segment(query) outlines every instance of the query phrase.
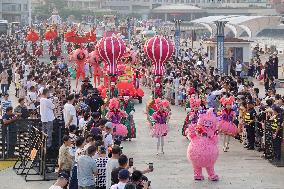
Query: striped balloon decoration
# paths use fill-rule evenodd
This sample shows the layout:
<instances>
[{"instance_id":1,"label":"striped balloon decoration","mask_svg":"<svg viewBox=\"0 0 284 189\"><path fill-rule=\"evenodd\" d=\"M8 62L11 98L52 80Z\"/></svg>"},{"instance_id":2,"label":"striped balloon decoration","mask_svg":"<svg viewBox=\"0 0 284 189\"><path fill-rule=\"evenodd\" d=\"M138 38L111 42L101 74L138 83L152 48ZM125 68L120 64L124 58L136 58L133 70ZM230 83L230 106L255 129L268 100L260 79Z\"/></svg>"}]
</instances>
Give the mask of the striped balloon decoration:
<instances>
[{"instance_id":1,"label":"striped balloon decoration","mask_svg":"<svg viewBox=\"0 0 284 189\"><path fill-rule=\"evenodd\" d=\"M111 36L113 37L109 37L103 38L99 41L97 45L99 54L102 59L108 64L108 74L111 75L116 75L117 73L117 61L122 57L125 52L126 48L124 41L122 39L115 36Z\"/></svg>"},{"instance_id":2,"label":"striped balloon decoration","mask_svg":"<svg viewBox=\"0 0 284 189\"><path fill-rule=\"evenodd\" d=\"M154 69L153 71L155 75L160 76L164 74L164 63L172 56L174 49L173 43L169 40L164 37L160 36L156 36L151 38L147 41L146 42L144 46L144 51L150 60L155 64Z\"/></svg>"}]
</instances>

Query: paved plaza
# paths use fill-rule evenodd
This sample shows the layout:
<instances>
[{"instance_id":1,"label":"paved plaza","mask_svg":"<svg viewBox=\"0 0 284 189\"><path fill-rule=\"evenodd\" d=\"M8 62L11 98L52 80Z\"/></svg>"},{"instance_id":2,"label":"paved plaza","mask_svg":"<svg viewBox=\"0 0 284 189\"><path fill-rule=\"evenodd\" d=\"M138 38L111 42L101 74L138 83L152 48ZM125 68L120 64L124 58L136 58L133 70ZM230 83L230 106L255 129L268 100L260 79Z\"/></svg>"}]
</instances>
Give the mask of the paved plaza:
<instances>
[{"instance_id":1,"label":"paved plaza","mask_svg":"<svg viewBox=\"0 0 284 189\"><path fill-rule=\"evenodd\" d=\"M170 122L170 132L166 138L165 151L164 155L156 156L156 138L151 138L149 134L150 130L146 120L145 108L151 92L145 88L145 96L142 104L135 103L136 112L134 116L137 126L137 138L130 142L128 141L123 143L124 153L134 158L134 166L141 170L147 167L147 163L154 162L154 172L147 175L152 182L152 189L201 189L205 188L210 189L237 189L241 188L246 189L284 189L284 168L277 168L261 158L261 153L244 149L238 141L232 139L229 152L225 153L221 149L222 136L219 143L220 155L216 165L216 170L220 177L220 181L214 182L206 180L199 182L193 180L193 173L191 164L187 161L186 152L188 144L188 140L181 136L181 128L186 114L182 107L172 106L172 114ZM34 182L25 182L23 177L17 176L11 168L0 172L0 189L48 189L54 181ZM206 172L204 173L207 177Z\"/></svg>"}]
</instances>

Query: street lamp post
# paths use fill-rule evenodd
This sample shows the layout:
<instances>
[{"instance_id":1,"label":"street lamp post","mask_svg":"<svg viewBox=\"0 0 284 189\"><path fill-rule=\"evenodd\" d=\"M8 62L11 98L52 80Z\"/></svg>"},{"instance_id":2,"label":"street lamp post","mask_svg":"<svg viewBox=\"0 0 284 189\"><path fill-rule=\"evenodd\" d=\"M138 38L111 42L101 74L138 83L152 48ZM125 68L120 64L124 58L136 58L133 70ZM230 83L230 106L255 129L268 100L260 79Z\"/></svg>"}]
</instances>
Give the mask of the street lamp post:
<instances>
[{"instance_id":1,"label":"street lamp post","mask_svg":"<svg viewBox=\"0 0 284 189\"><path fill-rule=\"evenodd\" d=\"M214 23L216 24L217 28L216 39L217 37L217 65L218 71L222 74L226 73L224 63L224 32L225 24L229 21L215 21Z\"/></svg>"},{"instance_id":2,"label":"street lamp post","mask_svg":"<svg viewBox=\"0 0 284 189\"><path fill-rule=\"evenodd\" d=\"M31 28L32 25L32 14L31 1L33 0L28 0L27 4L28 2L28 23Z\"/></svg>"}]
</instances>

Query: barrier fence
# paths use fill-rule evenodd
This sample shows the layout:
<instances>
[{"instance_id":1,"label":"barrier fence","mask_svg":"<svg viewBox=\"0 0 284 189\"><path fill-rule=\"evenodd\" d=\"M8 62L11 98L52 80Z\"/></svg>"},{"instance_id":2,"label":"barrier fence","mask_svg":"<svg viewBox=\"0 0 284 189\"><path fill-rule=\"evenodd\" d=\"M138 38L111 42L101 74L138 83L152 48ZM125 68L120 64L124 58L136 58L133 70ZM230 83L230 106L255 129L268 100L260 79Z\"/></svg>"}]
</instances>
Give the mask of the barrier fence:
<instances>
[{"instance_id":1,"label":"barrier fence","mask_svg":"<svg viewBox=\"0 0 284 189\"><path fill-rule=\"evenodd\" d=\"M59 148L61 144L62 132L64 128L63 122L58 120L54 121L53 134L52 147L47 148L47 134L42 131L41 124L40 120L28 119L21 119L7 126L2 124L0 128L0 135L1 139L0 148L1 150L0 157L2 161L9 160L16 160L13 168L17 175L21 175L24 176L25 181L32 181L49 180L57 178L54 171L57 164L57 160ZM10 126L13 129L9 129Z\"/></svg>"}]
</instances>

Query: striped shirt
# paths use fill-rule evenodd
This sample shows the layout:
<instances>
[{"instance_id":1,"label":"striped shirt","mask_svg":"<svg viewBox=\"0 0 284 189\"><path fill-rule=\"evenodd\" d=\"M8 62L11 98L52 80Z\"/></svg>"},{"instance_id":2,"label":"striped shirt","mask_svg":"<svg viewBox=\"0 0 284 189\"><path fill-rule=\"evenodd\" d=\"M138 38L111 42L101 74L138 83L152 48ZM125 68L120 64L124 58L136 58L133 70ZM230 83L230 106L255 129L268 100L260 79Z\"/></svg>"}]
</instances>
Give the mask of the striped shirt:
<instances>
[{"instance_id":1,"label":"striped shirt","mask_svg":"<svg viewBox=\"0 0 284 189\"><path fill-rule=\"evenodd\" d=\"M9 100L7 100L7 101L3 99L1 102L2 114L3 116L6 112L6 110L8 107L12 107L12 102Z\"/></svg>"}]
</instances>

